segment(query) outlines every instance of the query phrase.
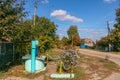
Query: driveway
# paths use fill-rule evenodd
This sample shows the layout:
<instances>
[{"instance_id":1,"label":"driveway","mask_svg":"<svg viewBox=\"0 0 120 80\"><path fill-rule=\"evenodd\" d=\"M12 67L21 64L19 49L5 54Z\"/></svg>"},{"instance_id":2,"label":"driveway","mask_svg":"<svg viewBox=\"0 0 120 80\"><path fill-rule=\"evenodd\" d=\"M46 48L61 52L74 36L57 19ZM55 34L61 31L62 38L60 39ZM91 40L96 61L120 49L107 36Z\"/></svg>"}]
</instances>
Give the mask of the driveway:
<instances>
[{"instance_id":1,"label":"driveway","mask_svg":"<svg viewBox=\"0 0 120 80\"><path fill-rule=\"evenodd\" d=\"M112 54L108 52L102 52L96 51L85 49L79 49L80 53L86 55L98 57L102 58L106 58L106 56L108 60L109 58L109 60L114 62L120 66L120 55ZM107 78L103 80L120 80L120 73L115 73L113 74Z\"/></svg>"}]
</instances>

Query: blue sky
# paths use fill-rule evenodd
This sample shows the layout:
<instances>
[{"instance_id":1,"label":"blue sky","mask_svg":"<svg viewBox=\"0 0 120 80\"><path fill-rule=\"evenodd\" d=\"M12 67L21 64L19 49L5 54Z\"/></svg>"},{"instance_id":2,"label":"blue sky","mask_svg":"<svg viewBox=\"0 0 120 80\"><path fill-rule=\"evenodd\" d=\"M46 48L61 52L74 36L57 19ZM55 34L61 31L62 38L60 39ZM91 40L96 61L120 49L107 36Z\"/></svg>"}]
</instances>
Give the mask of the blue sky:
<instances>
[{"instance_id":1,"label":"blue sky","mask_svg":"<svg viewBox=\"0 0 120 80\"><path fill-rule=\"evenodd\" d=\"M41 0L41 1L38 5L37 11L37 15L41 17L42 16L44 16L48 18L56 24L58 25L58 30L56 32L60 37L61 39L63 36L67 36L67 30L69 29L70 25L76 25L78 27L78 31L81 38L89 38L95 41L96 39L98 40L102 37L106 35L107 35L107 31L106 22L109 21L110 27L111 28L113 28L114 23L116 22L115 19L116 18L115 13L115 9L119 7L120 7L120 0L45 0ZM32 18L34 13L33 0L29 0L25 6L26 10L29 11L29 15L28 18Z\"/></svg>"}]
</instances>

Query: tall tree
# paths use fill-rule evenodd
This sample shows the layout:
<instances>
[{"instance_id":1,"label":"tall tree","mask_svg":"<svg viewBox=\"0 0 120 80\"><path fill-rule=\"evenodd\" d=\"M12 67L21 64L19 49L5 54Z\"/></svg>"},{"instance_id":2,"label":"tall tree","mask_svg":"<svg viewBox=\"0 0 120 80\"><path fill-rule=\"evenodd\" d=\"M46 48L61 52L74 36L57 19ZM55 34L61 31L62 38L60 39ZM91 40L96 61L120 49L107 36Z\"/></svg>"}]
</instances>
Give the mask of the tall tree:
<instances>
[{"instance_id":1,"label":"tall tree","mask_svg":"<svg viewBox=\"0 0 120 80\"><path fill-rule=\"evenodd\" d=\"M72 45L77 45L75 46L80 45L80 39L78 31L77 26L71 25L67 32L68 36L71 41Z\"/></svg>"},{"instance_id":2,"label":"tall tree","mask_svg":"<svg viewBox=\"0 0 120 80\"><path fill-rule=\"evenodd\" d=\"M35 33L38 32L39 34L37 35L42 36L48 36L53 38L54 39L55 39L57 27L57 25L49 19L44 17L38 17L36 21L36 24L35 29L36 27L35 31L36 29Z\"/></svg>"},{"instance_id":3,"label":"tall tree","mask_svg":"<svg viewBox=\"0 0 120 80\"><path fill-rule=\"evenodd\" d=\"M36 39L37 37L39 41L39 44L41 52L44 52L49 49L52 48L55 43L56 39L56 35L57 25L49 19L44 17L36 17L36 25L34 26L33 27L32 33Z\"/></svg>"},{"instance_id":4,"label":"tall tree","mask_svg":"<svg viewBox=\"0 0 120 80\"><path fill-rule=\"evenodd\" d=\"M113 45L115 47L113 47L115 51L120 51L120 8L117 8L116 11L116 19L117 23L115 25L114 23L114 28L111 33L110 33L104 38L108 39L106 41L103 39L100 40L101 43L104 44L109 43ZM101 41L102 41L103 42L101 42Z\"/></svg>"},{"instance_id":5,"label":"tall tree","mask_svg":"<svg viewBox=\"0 0 120 80\"><path fill-rule=\"evenodd\" d=\"M116 14L117 20L116 18L117 22L114 26L114 28L111 35L112 35L112 41L114 45L114 49L117 51L120 51L120 8L116 9Z\"/></svg>"},{"instance_id":6,"label":"tall tree","mask_svg":"<svg viewBox=\"0 0 120 80\"><path fill-rule=\"evenodd\" d=\"M7 37L12 39L14 34L16 34L15 27L16 29L17 25L19 25L20 22L23 17L25 16L26 12L24 12L23 4L24 5L25 4L25 0L0 0L0 37Z\"/></svg>"}]
</instances>

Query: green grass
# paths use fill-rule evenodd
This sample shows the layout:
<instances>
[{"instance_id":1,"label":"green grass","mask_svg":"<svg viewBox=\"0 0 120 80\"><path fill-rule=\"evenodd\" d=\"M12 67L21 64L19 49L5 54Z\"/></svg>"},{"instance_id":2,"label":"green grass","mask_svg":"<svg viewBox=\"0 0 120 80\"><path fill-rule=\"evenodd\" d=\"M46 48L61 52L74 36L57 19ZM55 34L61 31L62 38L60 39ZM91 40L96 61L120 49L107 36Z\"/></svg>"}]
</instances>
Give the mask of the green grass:
<instances>
[{"instance_id":1,"label":"green grass","mask_svg":"<svg viewBox=\"0 0 120 80\"><path fill-rule=\"evenodd\" d=\"M102 64L103 67L108 69L116 71L117 68L119 68L119 66L113 62L103 59L98 59L100 60L96 61L98 64Z\"/></svg>"},{"instance_id":2,"label":"green grass","mask_svg":"<svg viewBox=\"0 0 120 80\"><path fill-rule=\"evenodd\" d=\"M105 68L112 69L116 68L116 64L109 62L108 63L104 63L103 65Z\"/></svg>"},{"instance_id":3,"label":"green grass","mask_svg":"<svg viewBox=\"0 0 120 80\"><path fill-rule=\"evenodd\" d=\"M74 71L75 73L75 79L73 80L85 80L86 79L86 75L84 69L80 68L82 67L77 67L77 69L76 67Z\"/></svg>"}]
</instances>

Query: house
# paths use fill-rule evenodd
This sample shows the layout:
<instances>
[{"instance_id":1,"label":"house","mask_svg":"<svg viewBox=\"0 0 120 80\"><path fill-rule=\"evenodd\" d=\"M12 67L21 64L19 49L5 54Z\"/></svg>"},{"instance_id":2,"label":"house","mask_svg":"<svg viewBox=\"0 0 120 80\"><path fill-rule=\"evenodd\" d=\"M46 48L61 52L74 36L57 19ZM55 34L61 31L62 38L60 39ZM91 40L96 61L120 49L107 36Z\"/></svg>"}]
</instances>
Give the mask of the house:
<instances>
[{"instance_id":1,"label":"house","mask_svg":"<svg viewBox=\"0 0 120 80\"><path fill-rule=\"evenodd\" d=\"M82 39L81 46L81 48L90 48L94 47L94 44L93 40L89 39L90 38L84 38L86 39Z\"/></svg>"},{"instance_id":2,"label":"house","mask_svg":"<svg viewBox=\"0 0 120 80\"><path fill-rule=\"evenodd\" d=\"M90 39L86 38L85 41L85 43L84 44L89 47L93 47L94 46L94 42Z\"/></svg>"},{"instance_id":3,"label":"house","mask_svg":"<svg viewBox=\"0 0 120 80\"><path fill-rule=\"evenodd\" d=\"M10 42L11 40L9 38L5 37L1 37L0 40L0 42Z\"/></svg>"}]
</instances>

